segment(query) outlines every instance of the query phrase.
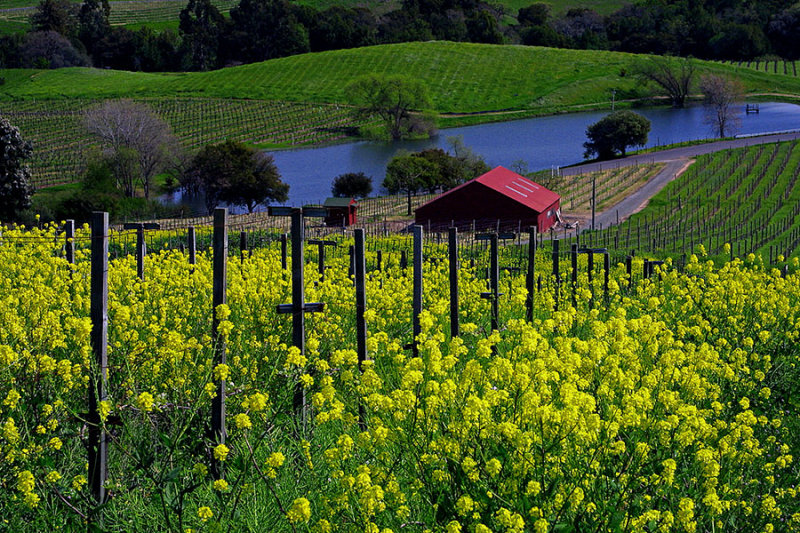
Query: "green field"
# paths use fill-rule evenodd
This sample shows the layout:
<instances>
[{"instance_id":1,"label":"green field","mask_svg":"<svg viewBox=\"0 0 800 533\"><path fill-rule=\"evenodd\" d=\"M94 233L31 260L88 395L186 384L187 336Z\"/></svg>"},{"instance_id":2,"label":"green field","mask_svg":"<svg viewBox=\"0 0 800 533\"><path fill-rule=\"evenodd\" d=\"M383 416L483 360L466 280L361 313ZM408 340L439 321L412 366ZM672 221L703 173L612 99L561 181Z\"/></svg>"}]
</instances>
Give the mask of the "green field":
<instances>
[{"instance_id":1,"label":"green field","mask_svg":"<svg viewBox=\"0 0 800 533\"><path fill-rule=\"evenodd\" d=\"M617 99L643 96L644 92L633 77L627 74L640 56L624 53L442 42L396 44L299 55L253 64L207 72L189 73L141 73L75 68L50 71L16 70L2 71L6 81L0 94L0 100L19 99L150 97L172 97L181 96L275 100L321 103L347 103L346 84L354 78L367 73L398 74L419 79L426 83L432 96L434 109L440 113L468 113L507 110L535 111L543 114L574 109L609 102L611 89L617 89ZM697 61L699 72L718 72L739 76L747 93L762 92L800 94L800 79L720 63Z\"/></svg>"}]
</instances>

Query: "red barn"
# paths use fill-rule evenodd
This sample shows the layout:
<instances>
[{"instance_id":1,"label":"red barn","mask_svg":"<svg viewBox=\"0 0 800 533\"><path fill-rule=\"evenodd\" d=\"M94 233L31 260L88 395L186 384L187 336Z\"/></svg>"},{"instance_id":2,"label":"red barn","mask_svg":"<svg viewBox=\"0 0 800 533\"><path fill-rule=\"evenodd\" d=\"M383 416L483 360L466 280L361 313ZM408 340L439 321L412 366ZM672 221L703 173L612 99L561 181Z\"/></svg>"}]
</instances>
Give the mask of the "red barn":
<instances>
[{"instance_id":1,"label":"red barn","mask_svg":"<svg viewBox=\"0 0 800 533\"><path fill-rule=\"evenodd\" d=\"M417 224L439 228L447 227L452 223L461 227L471 227L473 223L477 229L496 227L499 220L502 227L515 229L521 224L523 228L536 225L541 233L549 229L560 219L560 198L558 194L522 176L503 167L497 167L487 173L448 191L416 209L415 220Z\"/></svg>"},{"instance_id":2,"label":"red barn","mask_svg":"<svg viewBox=\"0 0 800 533\"><path fill-rule=\"evenodd\" d=\"M327 211L327 215L324 220L325 225L335 227L350 226L356 223L357 219L357 214L358 202L352 198L339 198L331 197L326 199L323 205Z\"/></svg>"}]
</instances>

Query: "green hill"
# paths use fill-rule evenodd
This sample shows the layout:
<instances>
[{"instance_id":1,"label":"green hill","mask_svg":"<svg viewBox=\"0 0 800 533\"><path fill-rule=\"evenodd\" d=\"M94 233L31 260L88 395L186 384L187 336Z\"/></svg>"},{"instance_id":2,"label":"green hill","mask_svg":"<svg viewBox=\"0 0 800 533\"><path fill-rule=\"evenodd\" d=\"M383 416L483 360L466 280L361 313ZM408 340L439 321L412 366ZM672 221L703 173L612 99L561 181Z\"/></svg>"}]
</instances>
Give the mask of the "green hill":
<instances>
[{"instance_id":1,"label":"green hill","mask_svg":"<svg viewBox=\"0 0 800 533\"><path fill-rule=\"evenodd\" d=\"M253 99L345 104L348 100L344 88L350 80L367 73L400 74L423 80L432 94L435 110L441 113L469 113L504 110L535 111L545 113L606 102L613 87L619 99L644 96L636 80L628 74L639 55L612 52L441 42L416 42L299 55L253 64L200 73L140 73L78 68L47 71L9 70L1 73L6 79L0 99L29 98L61 98L173 97L180 96ZM748 93L766 92L800 94L800 78L782 74L777 75L735 65L698 61L698 70L728 73L740 77Z\"/></svg>"}]
</instances>

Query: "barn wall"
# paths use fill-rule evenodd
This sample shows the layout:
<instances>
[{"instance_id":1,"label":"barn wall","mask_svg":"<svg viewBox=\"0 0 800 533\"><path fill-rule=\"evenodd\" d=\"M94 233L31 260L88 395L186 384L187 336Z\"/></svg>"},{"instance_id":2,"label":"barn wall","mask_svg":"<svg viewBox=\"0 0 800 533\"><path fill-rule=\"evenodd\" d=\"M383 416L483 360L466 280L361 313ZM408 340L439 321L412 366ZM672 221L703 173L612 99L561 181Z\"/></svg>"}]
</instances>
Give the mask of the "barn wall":
<instances>
[{"instance_id":1,"label":"barn wall","mask_svg":"<svg viewBox=\"0 0 800 533\"><path fill-rule=\"evenodd\" d=\"M524 228L535 224L540 225L540 232L554 224L555 216L543 230L540 224L545 223L540 217L540 213L519 203L496 191L479 183L474 182L451 192L417 209L415 213L415 223L426 226L430 223L432 230L450 226L451 220L459 227L470 227L475 219L477 229L495 228L498 219L507 223L500 226L516 230L519 223Z\"/></svg>"},{"instance_id":2,"label":"barn wall","mask_svg":"<svg viewBox=\"0 0 800 533\"><path fill-rule=\"evenodd\" d=\"M558 200L550 205L545 211L538 215L537 219L537 223L540 233L548 230L557 223L557 218L555 213L560 207L560 200ZM549 216L548 215L551 211L553 214Z\"/></svg>"}]
</instances>

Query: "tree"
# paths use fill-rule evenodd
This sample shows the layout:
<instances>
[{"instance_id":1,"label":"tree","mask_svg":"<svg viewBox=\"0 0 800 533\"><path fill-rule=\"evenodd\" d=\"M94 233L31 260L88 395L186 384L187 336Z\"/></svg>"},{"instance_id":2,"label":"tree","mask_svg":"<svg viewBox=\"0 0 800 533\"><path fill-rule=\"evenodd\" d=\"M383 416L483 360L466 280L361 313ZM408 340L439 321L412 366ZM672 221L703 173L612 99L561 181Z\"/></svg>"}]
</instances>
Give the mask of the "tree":
<instances>
[{"instance_id":1,"label":"tree","mask_svg":"<svg viewBox=\"0 0 800 533\"><path fill-rule=\"evenodd\" d=\"M78 6L72 3L68 0L42 0L38 5L34 13L31 17L31 25L34 32L54 31L68 38L73 38L77 36L78 26Z\"/></svg>"},{"instance_id":2,"label":"tree","mask_svg":"<svg viewBox=\"0 0 800 533\"><path fill-rule=\"evenodd\" d=\"M88 58L75 49L68 39L55 31L38 31L26 34L24 42L20 48L20 59L23 66L29 68L48 68L52 69L77 66L89 66Z\"/></svg>"},{"instance_id":3,"label":"tree","mask_svg":"<svg viewBox=\"0 0 800 533\"><path fill-rule=\"evenodd\" d=\"M618 153L624 157L628 146L643 145L647 143L648 135L650 128L650 122L646 117L627 110L622 110L611 113L599 121L589 126L586 133L589 140L583 144L586 149L584 157L588 157L596 153L599 159L608 159L613 157Z\"/></svg>"},{"instance_id":4,"label":"tree","mask_svg":"<svg viewBox=\"0 0 800 533\"><path fill-rule=\"evenodd\" d=\"M771 19L767 28L767 34L776 52L785 59L794 61L800 58L800 49L797 45L800 40L800 2L789 8L785 9L777 14Z\"/></svg>"},{"instance_id":5,"label":"tree","mask_svg":"<svg viewBox=\"0 0 800 533\"><path fill-rule=\"evenodd\" d=\"M339 6L333 6L320 12L307 24L311 51L319 51L352 48L371 45L377 43L377 23L371 12L364 8L350 8Z\"/></svg>"},{"instance_id":6,"label":"tree","mask_svg":"<svg viewBox=\"0 0 800 533\"><path fill-rule=\"evenodd\" d=\"M499 25L497 18L485 10L475 10L466 20L466 25L470 42L493 44L501 44L505 41Z\"/></svg>"},{"instance_id":7,"label":"tree","mask_svg":"<svg viewBox=\"0 0 800 533\"><path fill-rule=\"evenodd\" d=\"M30 169L25 163L32 155L32 147L30 142L23 140L18 128L12 125L7 119L0 117L0 221L7 222L16 221L22 211L30 207L31 203L32 188L30 184L31 178Z\"/></svg>"},{"instance_id":8,"label":"tree","mask_svg":"<svg viewBox=\"0 0 800 533\"><path fill-rule=\"evenodd\" d=\"M383 187L391 194L397 194L403 192L407 193L407 215L411 215L411 197L418 192L428 188L438 171L435 165L426 159L415 154L401 154L394 157L387 166L386 176L383 182Z\"/></svg>"},{"instance_id":9,"label":"tree","mask_svg":"<svg viewBox=\"0 0 800 533\"><path fill-rule=\"evenodd\" d=\"M256 207L269 200L283 202L287 200L289 185L282 182L277 168L272 157L242 143L230 140L220 144L205 146L192 160L182 180L182 184L186 190L203 192L209 214L221 202L245 206L251 214Z\"/></svg>"},{"instance_id":10,"label":"tree","mask_svg":"<svg viewBox=\"0 0 800 533\"><path fill-rule=\"evenodd\" d=\"M541 3L535 3L519 9L517 19L520 25L527 26L538 26L546 24L550 18L551 8L549 4Z\"/></svg>"},{"instance_id":11,"label":"tree","mask_svg":"<svg viewBox=\"0 0 800 533\"><path fill-rule=\"evenodd\" d=\"M739 116L735 104L741 99L743 91L741 84L737 80L715 74L708 74L701 77L700 87L705 99L704 121L711 127L717 136L724 137L737 129L739 124Z\"/></svg>"},{"instance_id":12,"label":"tree","mask_svg":"<svg viewBox=\"0 0 800 533\"><path fill-rule=\"evenodd\" d=\"M713 57L729 60L745 60L764 55L768 51L769 43L762 29L754 24L743 24L731 23L723 26L720 31L709 40L708 46L712 53Z\"/></svg>"},{"instance_id":13,"label":"tree","mask_svg":"<svg viewBox=\"0 0 800 533\"><path fill-rule=\"evenodd\" d=\"M292 5L286 0L240 0L239 4L230 11L232 30L226 43L228 58L246 62L255 62L302 53L309 51L309 40L307 31L297 20L292 11Z\"/></svg>"},{"instance_id":14,"label":"tree","mask_svg":"<svg viewBox=\"0 0 800 533\"><path fill-rule=\"evenodd\" d=\"M208 70L216 66L219 44L219 40L225 26L225 18L209 0L190 0L180 14L179 30L183 38L183 46L185 50L186 66L193 70Z\"/></svg>"},{"instance_id":15,"label":"tree","mask_svg":"<svg viewBox=\"0 0 800 533\"><path fill-rule=\"evenodd\" d=\"M119 184L127 196L134 197L136 182L141 183L145 198L149 199L153 177L169 165L178 154L178 144L168 124L161 119L146 105L124 99L122 100L109 100L89 110L86 115L86 125L89 130L101 139L112 153L120 155L121 150L125 148L126 156L134 153L138 166L138 177L132 177L129 173L124 176L118 176Z\"/></svg>"},{"instance_id":16,"label":"tree","mask_svg":"<svg viewBox=\"0 0 800 533\"><path fill-rule=\"evenodd\" d=\"M436 173L429 178L427 185L428 190L433 192L437 189L447 190L476 177L490 170L483 160L462 144L455 149L456 155L452 155L439 148L434 148L423 150L415 154L431 162L436 168Z\"/></svg>"},{"instance_id":17,"label":"tree","mask_svg":"<svg viewBox=\"0 0 800 533\"><path fill-rule=\"evenodd\" d=\"M110 7L107 0L84 0L81 5L78 17L79 22L78 37L90 54L94 55L99 45L112 29L109 22Z\"/></svg>"},{"instance_id":18,"label":"tree","mask_svg":"<svg viewBox=\"0 0 800 533\"><path fill-rule=\"evenodd\" d=\"M633 70L638 77L645 82L653 83L666 92L669 99L674 107L684 107L686 100L690 93L695 73L695 64L690 58L677 59L653 56L648 59L636 63Z\"/></svg>"},{"instance_id":19,"label":"tree","mask_svg":"<svg viewBox=\"0 0 800 533\"><path fill-rule=\"evenodd\" d=\"M353 173L352 172L339 175L333 180L331 192L334 197L344 197L361 198L369 196L373 189L372 178L366 176L363 172Z\"/></svg>"},{"instance_id":20,"label":"tree","mask_svg":"<svg viewBox=\"0 0 800 533\"><path fill-rule=\"evenodd\" d=\"M397 76L381 76L372 74L360 78L348 85L345 90L351 97L353 103L358 107L358 114L366 117L376 115L381 118L391 139L398 140L408 136L416 130L430 130L434 125L419 124L428 120L413 115L411 111L427 109L431 105L425 85L418 80Z\"/></svg>"}]
</instances>

